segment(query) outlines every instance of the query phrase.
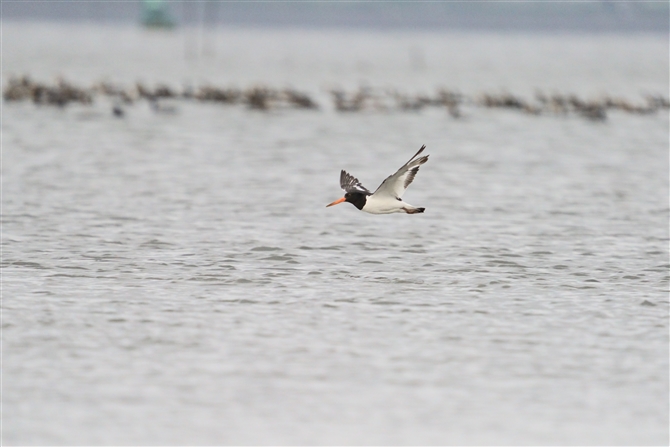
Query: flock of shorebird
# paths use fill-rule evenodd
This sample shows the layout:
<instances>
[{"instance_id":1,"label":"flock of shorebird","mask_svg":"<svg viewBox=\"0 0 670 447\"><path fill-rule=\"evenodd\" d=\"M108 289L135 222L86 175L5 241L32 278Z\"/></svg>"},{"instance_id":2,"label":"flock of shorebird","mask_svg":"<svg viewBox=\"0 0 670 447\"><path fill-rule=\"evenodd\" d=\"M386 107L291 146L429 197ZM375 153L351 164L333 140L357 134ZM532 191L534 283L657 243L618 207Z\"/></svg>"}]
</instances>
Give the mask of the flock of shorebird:
<instances>
[{"instance_id":1,"label":"flock of shorebird","mask_svg":"<svg viewBox=\"0 0 670 447\"><path fill-rule=\"evenodd\" d=\"M670 100L660 95L647 95L638 104L617 97L603 96L597 99L585 100L573 95L536 93L532 101L507 93L486 93L474 96L469 96L453 91L441 89L434 95L406 95L393 90L376 90L369 88L361 88L352 92L336 89L330 91L335 111L341 112L388 111L394 110L416 111L431 107L444 108L454 118L463 117L462 107L502 108L514 110L533 115L560 115L575 114L594 121L606 120L608 111L617 110L633 114L644 115L656 113L659 109L670 109ZM282 108L319 109L319 104L307 94L290 88L276 89L265 87L253 87L248 89L222 88L212 86L186 87L180 91L164 85L151 88L139 83L131 88L124 88L104 82L88 87L80 87L61 79L50 85L33 81L29 76L10 78L4 90L4 100L9 101L32 100L34 104L64 106L70 103L90 104L98 94L112 98L114 103L112 112L119 117L124 115L124 108L140 100L148 100L153 109L158 112L169 109L174 111L174 106L161 106L163 99L180 99L227 104L243 104L252 109L267 110Z\"/></svg>"}]
</instances>

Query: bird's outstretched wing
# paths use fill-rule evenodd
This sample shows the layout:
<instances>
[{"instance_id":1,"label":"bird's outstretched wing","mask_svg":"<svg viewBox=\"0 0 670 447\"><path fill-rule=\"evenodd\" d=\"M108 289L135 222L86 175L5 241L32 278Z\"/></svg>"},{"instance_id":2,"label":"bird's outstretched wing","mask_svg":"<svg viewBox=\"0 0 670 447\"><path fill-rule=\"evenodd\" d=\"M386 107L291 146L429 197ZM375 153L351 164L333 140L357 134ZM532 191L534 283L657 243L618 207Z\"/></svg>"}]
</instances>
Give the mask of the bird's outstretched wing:
<instances>
[{"instance_id":1,"label":"bird's outstretched wing","mask_svg":"<svg viewBox=\"0 0 670 447\"><path fill-rule=\"evenodd\" d=\"M428 155L419 158L415 158L423 152L426 146L424 144L413 157L395 173L386 178L373 194L382 195L389 195L394 197L400 199L407 188L413 181L421 165L428 161Z\"/></svg>"},{"instance_id":2,"label":"bird's outstretched wing","mask_svg":"<svg viewBox=\"0 0 670 447\"><path fill-rule=\"evenodd\" d=\"M371 194L369 190L362 185L359 180L346 172L347 171L341 170L340 183L341 187L346 193L352 192L356 192L363 193L369 195Z\"/></svg>"}]
</instances>

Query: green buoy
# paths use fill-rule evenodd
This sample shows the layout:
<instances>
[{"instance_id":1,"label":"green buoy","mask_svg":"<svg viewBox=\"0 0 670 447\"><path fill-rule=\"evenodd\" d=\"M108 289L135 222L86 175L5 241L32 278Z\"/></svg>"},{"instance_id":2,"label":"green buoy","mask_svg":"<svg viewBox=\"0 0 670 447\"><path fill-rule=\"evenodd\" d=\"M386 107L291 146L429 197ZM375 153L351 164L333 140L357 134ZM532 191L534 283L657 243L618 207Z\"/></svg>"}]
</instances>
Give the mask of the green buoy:
<instances>
[{"instance_id":1,"label":"green buoy","mask_svg":"<svg viewBox=\"0 0 670 447\"><path fill-rule=\"evenodd\" d=\"M142 23L145 27L154 28L172 28L175 26L175 22L168 10L167 3L163 0L142 0Z\"/></svg>"}]
</instances>

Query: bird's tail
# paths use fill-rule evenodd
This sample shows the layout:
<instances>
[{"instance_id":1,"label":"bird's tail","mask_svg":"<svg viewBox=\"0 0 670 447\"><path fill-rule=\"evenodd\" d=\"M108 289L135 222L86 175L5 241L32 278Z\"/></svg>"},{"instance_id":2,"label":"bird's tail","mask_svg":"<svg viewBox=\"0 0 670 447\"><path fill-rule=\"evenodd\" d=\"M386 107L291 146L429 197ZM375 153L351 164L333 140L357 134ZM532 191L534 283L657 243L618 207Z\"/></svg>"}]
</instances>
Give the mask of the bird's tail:
<instances>
[{"instance_id":1,"label":"bird's tail","mask_svg":"<svg viewBox=\"0 0 670 447\"><path fill-rule=\"evenodd\" d=\"M408 208L406 207L402 209L408 214L412 214L423 213L425 210L426 209L422 207L418 208Z\"/></svg>"}]
</instances>

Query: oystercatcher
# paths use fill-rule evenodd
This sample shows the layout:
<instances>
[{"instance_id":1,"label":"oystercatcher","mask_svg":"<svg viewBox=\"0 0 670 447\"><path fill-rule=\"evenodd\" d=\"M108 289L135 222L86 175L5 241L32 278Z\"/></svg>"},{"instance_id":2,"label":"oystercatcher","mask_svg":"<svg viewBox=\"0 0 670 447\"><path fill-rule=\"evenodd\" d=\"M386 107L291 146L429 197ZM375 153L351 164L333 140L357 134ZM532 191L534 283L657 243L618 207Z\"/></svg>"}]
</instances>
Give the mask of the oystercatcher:
<instances>
[{"instance_id":1,"label":"oystercatcher","mask_svg":"<svg viewBox=\"0 0 670 447\"><path fill-rule=\"evenodd\" d=\"M353 204L360 210L373 214L385 214L403 212L409 214L423 213L425 208L418 208L402 201L402 195L415 178L420 166L428 160L428 155L416 159L424 150L426 146L424 144L415 155L395 173L384 180L373 194L360 183L357 179L342 169L340 177L340 184L345 193L343 197L327 205L329 207L346 201Z\"/></svg>"}]
</instances>

